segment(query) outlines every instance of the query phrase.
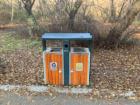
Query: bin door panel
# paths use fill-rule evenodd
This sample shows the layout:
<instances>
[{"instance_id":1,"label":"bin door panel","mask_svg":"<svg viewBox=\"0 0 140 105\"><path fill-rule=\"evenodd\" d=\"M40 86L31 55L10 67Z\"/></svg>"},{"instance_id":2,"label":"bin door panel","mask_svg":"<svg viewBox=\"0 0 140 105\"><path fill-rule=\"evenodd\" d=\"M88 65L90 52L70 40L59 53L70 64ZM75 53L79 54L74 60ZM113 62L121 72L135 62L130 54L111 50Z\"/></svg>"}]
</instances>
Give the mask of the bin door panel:
<instances>
[{"instance_id":1,"label":"bin door panel","mask_svg":"<svg viewBox=\"0 0 140 105\"><path fill-rule=\"evenodd\" d=\"M87 83L88 79L88 54L71 54L71 62L70 66L71 64L70 71L71 71L70 74L71 85L87 85L88 81Z\"/></svg>"},{"instance_id":2,"label":"bin door panel","mask_svg":"<svg viewBox=\"0 0 140 105\"><path fill-rule=\"evenodd\" d=\"M57 53L47 53L45 59L46 57L46 80L49 84L56 85L61 85L62 83L62 55Z\"/></svg>"}]
</instances>

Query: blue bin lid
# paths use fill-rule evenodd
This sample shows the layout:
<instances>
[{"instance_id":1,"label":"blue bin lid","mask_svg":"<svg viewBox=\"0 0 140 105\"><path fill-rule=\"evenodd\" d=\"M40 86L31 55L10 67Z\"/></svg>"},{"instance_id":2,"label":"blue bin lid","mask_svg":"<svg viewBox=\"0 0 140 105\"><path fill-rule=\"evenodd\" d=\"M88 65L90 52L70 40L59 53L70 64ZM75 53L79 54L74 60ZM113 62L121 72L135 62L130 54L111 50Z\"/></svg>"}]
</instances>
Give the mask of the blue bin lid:
<instances>
[{"instance_id":1,"label":"blue bin lid","mask_svg":"<svg viewBox=\"0 0 140 105\"><path fill-rule=\"evenodd\" d=\"M91 40L92 39L92 35L89 33L46 33L42 35L42 39L45 40Z\"/></svg>"}]
</instances>

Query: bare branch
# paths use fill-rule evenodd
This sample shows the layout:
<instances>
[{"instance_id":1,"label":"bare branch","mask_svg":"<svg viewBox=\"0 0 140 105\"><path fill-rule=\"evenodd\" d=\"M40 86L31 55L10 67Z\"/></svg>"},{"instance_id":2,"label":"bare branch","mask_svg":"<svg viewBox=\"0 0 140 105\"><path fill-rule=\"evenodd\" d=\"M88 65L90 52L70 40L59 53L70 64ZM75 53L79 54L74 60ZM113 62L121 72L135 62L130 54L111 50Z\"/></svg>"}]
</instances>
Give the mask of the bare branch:
<instances>
[{"instance_id":1,"label":"bare branch","mask_svg":"<svg viewBox=\"0 0 140 105\"><path fill-rule=\"evenodd\" d=\"M124 9L125 3L126 5L126 0L124 0L124 2L122 4L121 8L119 12L118 18L120 18L122 15L122 13Z\"/></svg>"},{"instance_id":2,"label":"bare branch","mask_svg":"<svg viewBox=\"0 0 140 105\"><path fill-rule=\"evenodd\" d=\"M31 4L31 6L32 8L35 2L35 0L33 0Z\"/></svg>"}]
</instances>

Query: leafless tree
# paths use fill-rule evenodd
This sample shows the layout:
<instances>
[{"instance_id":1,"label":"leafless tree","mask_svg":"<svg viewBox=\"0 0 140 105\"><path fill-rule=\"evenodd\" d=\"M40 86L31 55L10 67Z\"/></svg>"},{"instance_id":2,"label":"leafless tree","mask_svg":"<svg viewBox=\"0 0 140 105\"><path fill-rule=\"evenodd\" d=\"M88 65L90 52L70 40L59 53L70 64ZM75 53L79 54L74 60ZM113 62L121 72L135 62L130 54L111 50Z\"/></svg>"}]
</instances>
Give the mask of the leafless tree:
<instances>
[{"instance_id":1,"label":"leafless tree","mask_svg":"<svg viewBox=\"0 0 140 105\"><path fill-rule=\"evenodd\" d=\"M24 5L24 7L26 10L29 16L33 14L32 12L32 8L35 2L35 0L21 0Z\"/></svg>"},{"instance_id":2,"label":"leafless tree","mask_svg":"<svg viewBox=\"0 0 140 105\"><path fill-rule=\"evenodd\" d=\"M71 31L73 31L74 26L74 22L76 15L77 14L79 9L81 6L83 2L82 0L63 0L63 1L65 8L65 12L67 13L68 17L68 26Z\"/></svg>"},{"instance_id":3,"label":"leafless tree","mask_svg":"<svg viewBox=\"0 0 140 105\"><path fill-rule=\"evenodd\" d=\"M120 10L119 14L117 18L118 18L112 26L112 27L108 35L107 39L107 43L110 45L118 45L120 43L120 39L124 31L132 24L135 19L135 18L138 14L140 11L140 5L139 7L140 3L140 0L126 0L126 2L123 2L123 3ZM124 6L125 4L125 8Z\"/></svg>"},{"instance_id":4,"label":"leafless tree","mask_svg":"<svg viewBox=\"0 0 140 105\"><path fill-rule=\"evenodd\" d=\"M33 13L32 9L36 0L21 0L27 13L28 13L29 18L28 19L29 23L28 21L29 27L29 34L32 36L30 37L34 37L38 32L36 31L39 31L39 26L35 17Z\"/></svg>"}]
</instances>

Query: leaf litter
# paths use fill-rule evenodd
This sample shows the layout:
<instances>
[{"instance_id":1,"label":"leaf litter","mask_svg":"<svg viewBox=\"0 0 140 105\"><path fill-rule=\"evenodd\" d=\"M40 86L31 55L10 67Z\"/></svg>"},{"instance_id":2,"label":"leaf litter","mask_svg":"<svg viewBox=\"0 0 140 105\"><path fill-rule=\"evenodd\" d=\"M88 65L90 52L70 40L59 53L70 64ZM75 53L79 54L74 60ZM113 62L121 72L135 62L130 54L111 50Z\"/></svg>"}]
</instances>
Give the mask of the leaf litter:
<instances>
[{"instance_id":1,"label":"leaf litter","mask_svg":"<svg viewBox=\"0 0 140 105\"><path fill-rule=\"evenodd\" d=\"M115 97L119 97L119 94L124 93L127 91L133 91L140 100L140 51L140 47L138 46L134 46L136 47L128 48L120 48L115 50L95 49L94 51L94 55L92 63L90 79L93 85L93 93L89 95L92 97L103 97L108 98ZM17 49L13 51L9 51L2 53L1 51L0 56L0 84L11 84L26 85L30 85L37 84L44 85L43 78L43 71L42 52L37 50L36 46L32 48L28 47L30 48L18 49ZM50 92L50 96L51 94L53 92Z\"/></svg>"}]
</instances>

